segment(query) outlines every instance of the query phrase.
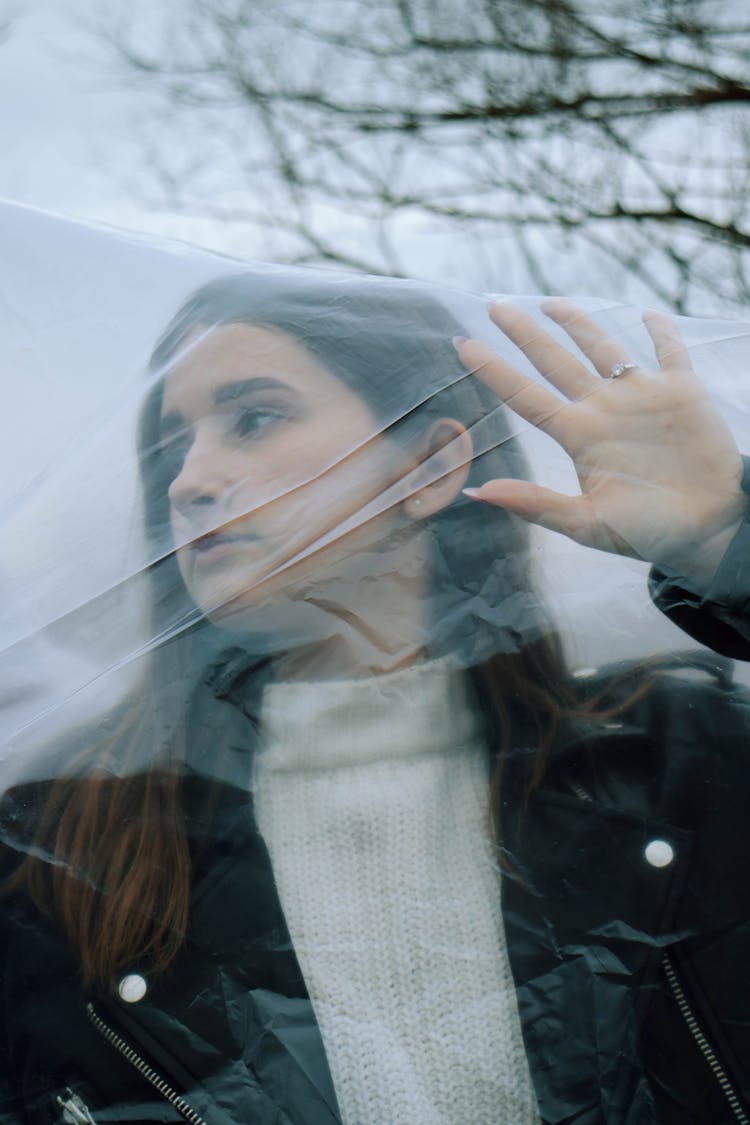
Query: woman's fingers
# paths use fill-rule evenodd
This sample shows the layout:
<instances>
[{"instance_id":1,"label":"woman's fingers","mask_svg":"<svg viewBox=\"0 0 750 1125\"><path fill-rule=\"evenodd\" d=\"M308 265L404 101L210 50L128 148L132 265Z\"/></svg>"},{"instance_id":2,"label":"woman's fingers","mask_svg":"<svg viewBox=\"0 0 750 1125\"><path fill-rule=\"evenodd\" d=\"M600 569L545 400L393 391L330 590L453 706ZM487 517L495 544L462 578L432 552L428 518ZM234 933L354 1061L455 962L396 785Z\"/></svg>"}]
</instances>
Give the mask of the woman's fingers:
<instances>
[{"instance_id":1,"label":"woman's fingers","mask_svg":"<svg viewBox=\"0 0 750 1125\"><path fill-rule=\"evenodd\" d=\"M505 401L524 418L548 432L572 456L582 494L570 497L528 481L493 480L467 494L588 546L677 568L684 573L708 574L702 543L714 542L716 530L734 526L739 517L741 462L731 434L694 374L675 322L664 314L647 312L643 319L659 362L649 372L633 372L612 384L612 367L632 362L622 346L570 301L549 299L541 308L563 329L603 378L598 378L522 311L509 304L492 307L492 319L559 391L586 401L562 402L553 391L526 376L477 341L465 341L459 356ZM588 397L597 387L603 393Z\"/></svg>"},{"instance_id":2,"label":"woman's fingers","mask_svg":"<svg viewBox=\"0 0 750 1125\"><path fill-rule=\"evenodd\" d=\"M649 310L643 313L644 324L651 338L660 367L663 372L667 370L692 373L692 366L688 352L682 340L674 320L669 315Z\"/></svg>"},{"instance_id":3,"label":"woman's fingers","mask_svg":"<svg viewBox=\"0 0 750 1125\"><path fill-rule=\"evenodd\" d=\"M560 533L577 542L619 554L640 557L628 541L603 522L585 496L569 496L528 481L513 479L497 479L489 481L480 487L464 489L464 493L472 499L500 507L538 526Z\"/></svg>"},{"instance_id":4,"label":"woman's fingers","mask_svg":"<svg viewBox=\"0 0 750 1125\"><path fill-rule=\"evenodd\" d=\"M507 405L527 421L559 440L560 436L557 418L565 404L552 392L524 375L485 345L476 340L456 340L456 347L461 361L468 370L483 382Z\"/></svg>"},{"instance_id":5,"label":"woman's fingers","mask_svg":"<svg viewBox=\"0 0 750 1125\"><path fill-rule=\"evenodd\" d=\"M526 356L542 375L554 386L570 399L578 399L592 392L598 385L598 380L577 358L540 328L539 324L529 315L510 302L500 302L493 305L490 310L491 319Z\"/></svg>"},{"instance_id":6,"label":"woman's fingers","mask_svg":"<svg viewBox=\"0 0 750 1125\"><path fill-rule=\"evenodd\" d=\"M615 364L630 362L630 358L621 345L610 337L595 321L572 302L564 299L551 299L542 303L542 311L553 320L560 325L592 363L602 377L609 378Z\"/></svg>"},{"instance_id":7,"label":"woman's fingers","mask_svg":"<svg viewBox=\"0 0 750 1125\"><path fill-rule=\"evenodd\" d=\"M571 497L531 482L508 478L492 480L478 488L464 490L469 497L510 511L528 521L548 529L560 532L578 540L585 531L585 525L588 521L580 496Z\"/></svg>"}]
</instances>

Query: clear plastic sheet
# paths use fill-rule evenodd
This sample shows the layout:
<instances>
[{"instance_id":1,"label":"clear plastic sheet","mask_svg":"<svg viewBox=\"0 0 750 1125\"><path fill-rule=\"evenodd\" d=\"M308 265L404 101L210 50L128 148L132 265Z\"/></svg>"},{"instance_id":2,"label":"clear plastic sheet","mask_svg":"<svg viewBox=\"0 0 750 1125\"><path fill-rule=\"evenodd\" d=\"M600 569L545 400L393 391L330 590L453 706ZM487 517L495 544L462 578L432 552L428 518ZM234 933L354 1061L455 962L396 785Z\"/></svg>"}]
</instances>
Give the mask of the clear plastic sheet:
<instances>
[{"instance_id":1,"label":"clear plastic sheet","mask_svg":"<svg viewBox=\"0 0 750 1125\"><path fill-rule=\"evenodd\" d=\"M664 317L610 301L490 298L412 282L244 263L8 206L1 209L0 348L3 375L0 597L0 938L3 970L0 1122L167 1121L453 1125L750 1121L749 908L746 828L750 574L748 325Z\"/></svg>"}]
</instances>

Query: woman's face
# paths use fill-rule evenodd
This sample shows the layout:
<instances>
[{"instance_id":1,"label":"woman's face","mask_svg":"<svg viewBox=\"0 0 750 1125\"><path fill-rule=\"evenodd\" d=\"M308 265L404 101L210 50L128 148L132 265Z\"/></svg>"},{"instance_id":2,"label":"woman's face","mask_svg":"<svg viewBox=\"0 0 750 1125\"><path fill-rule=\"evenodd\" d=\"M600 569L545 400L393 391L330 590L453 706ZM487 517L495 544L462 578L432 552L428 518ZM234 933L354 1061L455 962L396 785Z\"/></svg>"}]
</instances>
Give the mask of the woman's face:
<instances>
[{"instance_id":1,"label":"woman's face","mask_svg":"<svg viewBox=\"0 0 750 1125\"><path fill-rule=\"evenodd\" d=\"M181 574L191 596L204 613L228 627L284 628L284 605L305 603L307 616L313 604L334 594L351 601L353 577L363 550L383 541L398 519L396 510L380 512L376 501L371 519L361 520L362 508L404 473L404 455L395 443L377 435L378 426L367 404L291 337L276 329L234 323L194 335L166 377L161 420L162 457L172 458L169 493L171 527Z\"/></svg>"}]
</instances>

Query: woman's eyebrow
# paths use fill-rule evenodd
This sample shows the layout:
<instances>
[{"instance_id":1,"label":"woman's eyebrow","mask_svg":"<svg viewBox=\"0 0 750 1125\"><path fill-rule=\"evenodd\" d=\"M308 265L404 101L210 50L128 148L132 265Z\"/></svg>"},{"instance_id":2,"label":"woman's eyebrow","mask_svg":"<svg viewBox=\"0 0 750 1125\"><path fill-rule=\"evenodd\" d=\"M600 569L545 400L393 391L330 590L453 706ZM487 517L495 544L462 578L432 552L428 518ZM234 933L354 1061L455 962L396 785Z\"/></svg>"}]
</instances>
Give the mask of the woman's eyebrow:
<instances>
[{"instance_id":1,"label":"woman's eyebrow","mask_svg":"<svg viewBox=\"0 0 750 1125\"><path fill-rule=\"evenodd\" d=\"M281 380L266 376L258 376L224 383L213 392L213 402L217 405L236 399L249 392L268 390L282 390L290 394L292 390L288 384Z\"/></svg>"},{"instance_id":2,"label":"woman's eyebrow","mask_svg":"<svg viewBox=\"0 0 750 1125\"><path fill-rule=\"evenodd\" d=\"M280 390L290 394L295 394L294 389L282 380L267 376L257 376L224 383L214 391L212 397L215 405L219 405L233 401L248 393L267 390ZM162 416L159 425L159 433L162 440L185 429L188 424L186 420L178 410L170 410Z\"/></svg>"}]
</instances>

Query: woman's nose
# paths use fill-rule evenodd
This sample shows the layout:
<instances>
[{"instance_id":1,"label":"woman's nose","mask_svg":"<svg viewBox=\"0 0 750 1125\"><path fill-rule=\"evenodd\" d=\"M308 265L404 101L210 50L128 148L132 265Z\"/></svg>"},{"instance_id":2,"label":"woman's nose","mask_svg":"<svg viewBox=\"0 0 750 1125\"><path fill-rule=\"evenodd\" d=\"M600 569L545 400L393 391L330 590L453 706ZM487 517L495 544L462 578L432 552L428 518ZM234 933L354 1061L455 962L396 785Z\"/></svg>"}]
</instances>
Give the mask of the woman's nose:
<instances>
[{"instance_id":1,"label":"woman's nose","mask_svg":"<svg viewBox=\"0 0 750 1125\"><path fill-rule=\"evenodd\" d=\"M171 505L182 514L187 515L197 507L219 503L226 495L232 484L231 476L227 462L213 441L196 437L186 455L179 472L168 488L168 497Z\"/></svg>"}]
</instances>

